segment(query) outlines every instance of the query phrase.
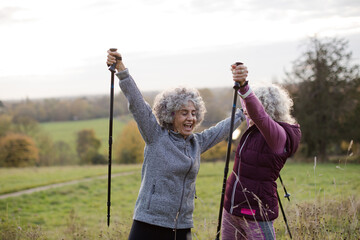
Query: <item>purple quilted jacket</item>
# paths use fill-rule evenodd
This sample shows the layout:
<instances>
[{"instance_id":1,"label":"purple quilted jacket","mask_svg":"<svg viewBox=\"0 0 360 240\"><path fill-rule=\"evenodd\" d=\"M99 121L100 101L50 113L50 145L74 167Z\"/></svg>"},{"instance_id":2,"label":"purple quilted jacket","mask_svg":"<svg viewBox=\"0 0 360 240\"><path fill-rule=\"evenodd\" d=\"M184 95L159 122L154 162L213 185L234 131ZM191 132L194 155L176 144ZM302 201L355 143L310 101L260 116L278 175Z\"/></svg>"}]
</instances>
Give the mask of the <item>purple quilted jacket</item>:
<instances>
[{"instance_id":1,"label":"purple quilted jacket","mask_svg":"<svg viewBox=\"0 0 360 240\"><path fill-rule=\"evenodd\" d=\"M236 154L233 171L227 181L224 206L227 211L232 214L238 216L243 216L247 219L261 221L270 221L278 218L278 202L276 192L277 187L276 180L288 157L295 153L300 140L300 129L298 125L292 125L284 123L278 123L285 129L287 136L285 151L280 154L274 153L270 148L262 135L255 125L249 128L244 134L237 149Z\"/></svg>"},{"instance_id":2,"label":"purple quilted jacket","mask_svg":"<svg viewBox=\"0 0 360 240\"><path fill-rule=\"evenodd\" d=\"M246 106L248 112L255 124L246 130L241 139L237 149L233 170L227 181L224 203L224 208L231 214L238 216L242 216L249 220L266 221L270 221L278 218L278 201L276 191L277 187L276 180L287 159L295 153L298 147L301 136L300 126L296 124L293 125L272 120L265 112L260 102L252 92L243 100ZM248 88L243 91L248 91Z\"/></svg>"}]
</instances>

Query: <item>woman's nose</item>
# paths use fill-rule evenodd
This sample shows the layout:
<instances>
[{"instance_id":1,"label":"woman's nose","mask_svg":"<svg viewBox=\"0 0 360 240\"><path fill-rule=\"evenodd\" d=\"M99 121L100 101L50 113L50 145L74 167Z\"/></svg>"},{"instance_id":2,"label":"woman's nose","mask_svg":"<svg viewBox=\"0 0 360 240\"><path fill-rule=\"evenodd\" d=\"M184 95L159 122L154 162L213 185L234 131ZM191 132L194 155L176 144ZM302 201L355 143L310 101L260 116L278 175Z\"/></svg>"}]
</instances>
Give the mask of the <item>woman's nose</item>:
<instances>
[{"instance_id":1,"label":"woman's nose","mask_svg":"<svg viewBox=\"0 0 360 240\"><path fill-rule=\"evenodd\" d=\"M188 114L187 117L188 120L192 120L196 117L194 115L190 114Z\"/></svg>"}]
</instances>

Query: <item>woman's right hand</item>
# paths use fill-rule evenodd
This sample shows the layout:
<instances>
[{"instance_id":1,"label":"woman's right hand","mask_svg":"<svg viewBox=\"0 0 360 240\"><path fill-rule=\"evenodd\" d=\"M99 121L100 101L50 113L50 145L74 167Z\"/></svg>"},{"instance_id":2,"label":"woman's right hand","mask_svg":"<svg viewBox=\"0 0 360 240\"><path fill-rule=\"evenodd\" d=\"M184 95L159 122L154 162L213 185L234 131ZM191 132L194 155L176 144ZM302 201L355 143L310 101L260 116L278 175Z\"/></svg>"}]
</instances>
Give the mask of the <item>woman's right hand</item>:
<instances>
[{"instance_id":1,"label":"woman's right hand","mask_svg":"<svg viewBox=\"0 0 360 240\"><path fill-rule=\"evenodd\" d=\"M116 67L115 67L118 72L122 71L126 69L121 59L121 54L116 51L114 51L108 50L107 53L108 53L107 58L107 62L106 62L108 66L110 66L115 63L116 63Z\"/></svg>"},{"instance_id":2,"label":"woman's right hand","mask_svg":"<svg viewBox=\"0 0 360 240\"><path fill-rule=\"evenodd\" d=\"M232 64L231 66L231 70L233 75L233 79L234 81L239 83L240 85L241 86L245 84L246 79L248 75L248 71L246 66L242 64L238 65L236 64Z\"/></svg>"}]
</instances>

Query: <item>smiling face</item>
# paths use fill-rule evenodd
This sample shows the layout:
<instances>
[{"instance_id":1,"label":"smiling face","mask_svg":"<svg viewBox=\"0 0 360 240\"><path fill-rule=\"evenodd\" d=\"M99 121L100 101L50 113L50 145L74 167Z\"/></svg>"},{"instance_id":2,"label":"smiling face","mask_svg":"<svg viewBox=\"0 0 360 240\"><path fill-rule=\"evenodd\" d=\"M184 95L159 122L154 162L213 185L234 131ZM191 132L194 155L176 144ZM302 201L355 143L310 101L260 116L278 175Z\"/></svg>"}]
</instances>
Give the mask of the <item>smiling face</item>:
<instances>
[{"instance_id":1,"label":"smiling face","mask_svg":"<svg viewBox=\"0 0 360 240\"><path fill-rule=\"evenodd\" d=\"M181 107L181 109L175 112L174 121L173 120L174 131L179 133L185 137L183 138L185 138L193 133L194 128L196 124L196 109L193 102L188 100L188 104Z\"/></svg>"}]
</instances>

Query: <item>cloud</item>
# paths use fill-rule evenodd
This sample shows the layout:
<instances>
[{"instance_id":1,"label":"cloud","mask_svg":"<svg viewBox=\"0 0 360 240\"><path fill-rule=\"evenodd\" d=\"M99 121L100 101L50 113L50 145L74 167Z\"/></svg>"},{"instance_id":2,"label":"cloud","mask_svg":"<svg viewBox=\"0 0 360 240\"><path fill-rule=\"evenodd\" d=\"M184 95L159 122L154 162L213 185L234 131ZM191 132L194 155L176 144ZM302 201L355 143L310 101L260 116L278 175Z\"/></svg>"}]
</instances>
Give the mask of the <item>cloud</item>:
<instances>
[{"instance_id":1,"label":"cloud","mask_svg":"<svg viewBox=\"0 0 360 240\"><path fill-rule=\"evenodd\" d=\"M198 11L205 12L210 12L227 11L231 11L236 7L235 2L234 0L221 1L217 0L192 0L190 7Z\"/></svg>"},{"instance_id":2,"label":"cloud","mask_svg":"<svg viewBox=\"0 0 360 240\"><path fill-rule=\"evenodd\" d=\"M26 9L20 7L8 6L9 7L4 7L0 9L0 24L13 24L26 22L35 20L32 18L24 18L22 14Z\"/></svg>"},{"instance_id":3,"label":"cloud","mask_svg":"<svg viewBox=\"0 0 360 240\"><path fill-rule=\"evenodd\" d=\"M82 7L89 9L99 8L101 9L106 8L110 8L117 5L117 3L116 1L108 0L100 1L102 0L97 0L97 1L82 3L85 5Z\"/></svg>"},{"instance_id":4,"label":"cloud","mask_svg":"<svg viewBox=\"0 0 360 240\"><path fill-rule=\"evenodd\" d=\"M270 14L276 12L285 15L289 12L293 14L293 17L299 17L299 20L305 20L315 18L327 18L331 16L351 17L358 16L360 11L360 1L354 0L341 0L343 1L333 0L327 1L325 2L321 0L305 0L299 1L277 0L268 1L260 0L253 0L247 4L251 10L255 10L269 12Z\"/></svg>"}]
</instances>

